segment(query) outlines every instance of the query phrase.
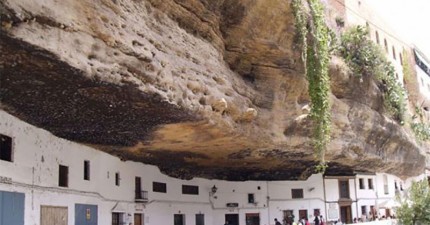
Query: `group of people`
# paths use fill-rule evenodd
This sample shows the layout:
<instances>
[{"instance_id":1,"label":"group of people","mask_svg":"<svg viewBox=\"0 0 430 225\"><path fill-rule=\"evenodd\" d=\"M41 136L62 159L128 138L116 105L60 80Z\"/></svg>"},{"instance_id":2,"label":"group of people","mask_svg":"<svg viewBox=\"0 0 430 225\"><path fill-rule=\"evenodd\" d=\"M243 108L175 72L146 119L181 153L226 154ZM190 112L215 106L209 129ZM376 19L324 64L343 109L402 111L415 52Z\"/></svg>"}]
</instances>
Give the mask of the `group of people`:
<instances>
[{"instance_id":1,"label":"group of people","mask_svg":"<svg viewBox=\"0 0 430 225\"><path fill-rule=\"evenodd\" d=\"M301 219L297 221L287 222L284 221L284 225L311 225L311 223L307 218L303 217ZM315 216L314 220L313 221L312 225L326 225L322 215L318 216ZM275 225L283 225L275 217Z\"/></svg>"}]
</instances>

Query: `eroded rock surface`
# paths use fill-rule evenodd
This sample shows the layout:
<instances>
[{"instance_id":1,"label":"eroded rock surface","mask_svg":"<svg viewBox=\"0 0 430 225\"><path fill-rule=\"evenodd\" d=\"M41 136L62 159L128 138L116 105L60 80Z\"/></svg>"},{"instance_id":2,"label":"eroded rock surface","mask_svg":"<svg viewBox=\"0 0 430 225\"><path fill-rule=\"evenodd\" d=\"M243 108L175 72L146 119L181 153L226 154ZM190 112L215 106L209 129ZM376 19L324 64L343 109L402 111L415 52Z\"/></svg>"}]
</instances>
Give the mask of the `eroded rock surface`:
<instances>
[{"instance_id":1,"label":"eroded rock surface","mask_svg":"<svg viewBox=\"0 0 430 225\"><path fill-rule=\"evenodd\" d=\"M43 0L37 2L26 0L5 0L0 3L1 9L1 107L21 119L50 131L60 137L83 143L118 156L125 160L133 160L156 165L168 175L189 179L194 176L232 180L258 179L262 180L303 179L309 176L315 163L310 142L312 126L307 116L309 109L309 98L299 50L295 44L294 20L288 0L96 0ZM334 58L331 63L333 132L327 155L330 173L350 173L354 171L389 172L405 177L420 174L425 166L425 147L418 145L408 131L382 114L382 96L376 84L367 79L361 81L352 76L341 60Z\"/></svg>"}]
</instances>

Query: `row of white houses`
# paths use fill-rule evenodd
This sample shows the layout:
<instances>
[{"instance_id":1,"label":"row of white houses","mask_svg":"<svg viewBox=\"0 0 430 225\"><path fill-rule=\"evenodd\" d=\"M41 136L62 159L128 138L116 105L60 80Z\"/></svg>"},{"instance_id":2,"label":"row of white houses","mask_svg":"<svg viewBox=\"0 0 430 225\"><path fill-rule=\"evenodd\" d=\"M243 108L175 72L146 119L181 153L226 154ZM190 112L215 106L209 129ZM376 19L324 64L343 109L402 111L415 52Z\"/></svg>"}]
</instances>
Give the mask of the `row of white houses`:
<instances>
[{"instance_id":1,"label":"row of white houses","mask_svg":"<svg viewBox=\"0 0 430 225\"><path fill-rule=\"evenodd\" d=\"M191 180L182 180L169 177L161 173L157 167L129 161L122 161L118 158L87 146L75 143L56 137L50 133L26 123L0 109L0 133L1 137L0 164L0 225L107 225L222 225L227 221L235 225L265 225L274 224L274 218L286 222L291 219L297 220L303 216L313 220L315 214L320 214L329 221L341 219L345 222L351 222L354 217L360 218L362 214L369 216L370 212L387 216L393 213L392 209L394 196L408 186L408 182L392 175L380 173L372 174L358 174L354 176L332 177L315 174L305 181L256 181L234 182L196 178Z\"/></svg>"}]
</instances>

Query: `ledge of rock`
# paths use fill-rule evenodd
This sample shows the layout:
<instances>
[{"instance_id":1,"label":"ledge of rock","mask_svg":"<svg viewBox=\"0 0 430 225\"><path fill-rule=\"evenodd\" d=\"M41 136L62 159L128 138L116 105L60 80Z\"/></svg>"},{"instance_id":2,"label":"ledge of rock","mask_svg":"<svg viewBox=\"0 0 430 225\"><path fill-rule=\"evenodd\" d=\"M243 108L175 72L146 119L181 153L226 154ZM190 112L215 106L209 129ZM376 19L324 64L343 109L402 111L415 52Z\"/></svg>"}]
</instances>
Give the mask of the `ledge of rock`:
<instances>
[{"instance_id":1,"label":"ledge of rock","mask_svg":"<svg viewBox=\"0 0 430 225\"><path fill-rule=\"evenodd\" d=\"M118 156L125 160L132 160L156 165L168 175L188 179L196 176L229 180L270 180L305 179L311 174L315 163L310 142L312 126L307 116L309 109L309 98L299 51L294 43L295 29L289 0L228 0L220 1L198 0L48 0L38 3L27 0L6 0L0 2L1 14L0 88L1 108L30 123L47 130L60 137L85 144ZM372 81L359 82L351 75L341 60L334 58L331 63L333 140L328 147L329 174L350 174L355 171L387 172L406 177L420 174L426 165L425 146L417 144L408 130L383 115L381 92Z\"/></svg>"}]
</instances>

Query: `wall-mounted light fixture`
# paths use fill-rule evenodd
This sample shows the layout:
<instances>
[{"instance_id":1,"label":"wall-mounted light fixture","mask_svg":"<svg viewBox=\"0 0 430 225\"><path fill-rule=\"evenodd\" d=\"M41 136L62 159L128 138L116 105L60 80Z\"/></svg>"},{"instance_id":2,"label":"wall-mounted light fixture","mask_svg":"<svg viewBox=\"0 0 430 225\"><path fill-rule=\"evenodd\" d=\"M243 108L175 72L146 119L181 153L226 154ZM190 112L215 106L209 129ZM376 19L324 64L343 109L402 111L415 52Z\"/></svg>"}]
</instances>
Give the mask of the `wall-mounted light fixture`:
<instances>
[{"instance_id":1,"label":"wall-mounted light fixture","mask_svg":"<svg viewBox=\"0 0 430 225\"><path fill-rule=\"evenodd\" d=\"M218 188L214 185L211 189L211 194L213 195L217 192Z\"/></svg>"}]
</instances>

